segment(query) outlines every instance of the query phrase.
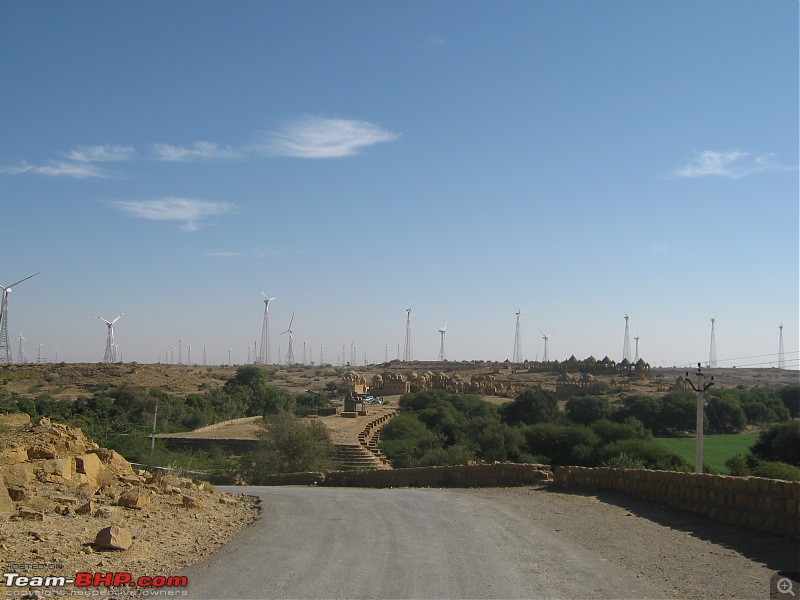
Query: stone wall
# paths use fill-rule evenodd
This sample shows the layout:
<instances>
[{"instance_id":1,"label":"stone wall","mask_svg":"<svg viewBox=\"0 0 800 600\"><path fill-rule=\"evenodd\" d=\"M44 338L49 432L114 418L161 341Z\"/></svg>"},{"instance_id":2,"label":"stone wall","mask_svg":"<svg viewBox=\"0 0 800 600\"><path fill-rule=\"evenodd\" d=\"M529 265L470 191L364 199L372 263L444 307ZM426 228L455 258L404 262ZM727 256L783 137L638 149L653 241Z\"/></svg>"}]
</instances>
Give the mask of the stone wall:
<instances>
[{"instance_id":1,"label":"stone wall","mask_svg":"<svg viewBox=\"0 0 800 600\"><path fill-rule=\"evenodd\" d=\"M554 485L566 488L587 488L620 491L665 504L675 508L700 514L711 519L796 538L800 537L800 482L790 482L760 478L631 469L571 467L557 467L554 477Z\"/></svg>"},{"instance_id":2,"label":"stone wall","mask_svg":"<svg viewBox=\"0 0 800 600\"><path fill-rule=\"evenodd\" d=\"M319 485L323 486L380 488L399 487L496 487L528 485L552 480L552 474L548 465L505 463L495 464L468 465L380 470L335 471L326 473L300 473L271 476L260 482L261 485Z\"/></svg>"}]
</instances>

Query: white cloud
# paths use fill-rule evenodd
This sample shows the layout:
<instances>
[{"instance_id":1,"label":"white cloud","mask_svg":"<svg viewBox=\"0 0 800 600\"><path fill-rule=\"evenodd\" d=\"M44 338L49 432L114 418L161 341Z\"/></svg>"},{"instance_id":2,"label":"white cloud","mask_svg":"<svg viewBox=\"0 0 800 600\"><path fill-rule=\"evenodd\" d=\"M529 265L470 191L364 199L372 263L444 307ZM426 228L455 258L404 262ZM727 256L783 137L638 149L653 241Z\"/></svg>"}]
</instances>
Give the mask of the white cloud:
<instances>
[{"instance_id":1,"label":"white cloud","mask_svg":"<svg viewBox=\"0 0 800 600\"><path fill-rule=\"evenodd\" d=\"M737 151L720 152L707 150L695 153L694 160L687 165L679 168L673 173L675 178L694 178L710 176L719 176L736 179L759 173L770 171L786 171L790 168L778 163L772 154L753 155L752 153Z\"/></svg>"},{"instance_id":2,"label":"white cloud","mask_svg":"<svg viewBox=\"0 0 800 600\"><path fill-rule=\"evenodd\" d=\"M178 221L183 223L182 227L183 231L194 231L200 228L200 221L208 217L222 215L233 212L235 207L232 203L208 201L186 198L174 198L170 197L157 200L141 201L110 201L111 204L128 213L140 218L154 220Z\"/></svg>"},{"instance_id":3,"label":"white cloud","mask_svg":"<svg viewBox=\"0 0 800 600\"><path fill-rule=\"evenodd\" d=\"M80 179L87 178L103 178L109 176L91 163L83 162L51 162L45 165L30 165L24 161L20 167L6 167L2 169L3 172L11 174L23 174L27 173L51 176L66 176Z\"/></svg>"},{"instance_id":4,"label":"white cloud","mask_svg":"<svg viewBox=\"0 0 800 600\"><path fill-rule=\"evenodd\" d=\"M264 145L256 146L254 150L265 152L269 155L302 158L336 158L357 154L361 149L378 143L398 140L399 134L384 130L377 126L366 121L324 118L320 117L306 116L290 124L279 131L272 131L265 134L266 139Z\"/></svg>"},{"instance_id":5,"label":"white cloud","mask_svg":"<svg viewBox=\"0 0 800 600\"><path fill-rule=\"evenodd\" d=\"M136 151L131 147L102 145L100 146L80 146L68 153L66 157L73 161L84 162L121 161L130 159L136 156Z\"/></svg>"},{"instance_id":6,"label":"white cloud","mask_svg":"<svg viewBox=\"0 0 800 600\"><path fill-rule=\"evenodd\" d=\"M156 144L153 148L153 153L156 160L179 162L183 162L199 160L231 160L241 158L244 153L231 147L221 147L216 144L208 142L197 142L190 147L182 147L165 144Z\"/></svg>"}]
</instances>

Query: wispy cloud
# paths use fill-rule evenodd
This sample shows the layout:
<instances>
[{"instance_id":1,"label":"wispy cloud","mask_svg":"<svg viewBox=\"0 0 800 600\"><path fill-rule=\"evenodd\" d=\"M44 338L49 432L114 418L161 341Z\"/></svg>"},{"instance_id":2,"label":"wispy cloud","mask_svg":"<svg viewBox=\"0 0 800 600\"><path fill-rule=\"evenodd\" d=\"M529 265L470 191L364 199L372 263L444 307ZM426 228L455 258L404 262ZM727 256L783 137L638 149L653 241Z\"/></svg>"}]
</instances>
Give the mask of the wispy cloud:
<instances>
[{"instance_id":1,"label":"wispy cloud","mask_svg":"<svg viewBox=\"0 0 800 600\"><path fill-rule=\"evenodd\" d=\"M202 142L197 142L191 146L187 147L174 146L166 144L157 144L153 146L153 155L156 160L179 162L183 162L203 160L234 160L243 157L243 152L234 148L228 147L221 147L216 144L204 141Z\"/></svg>"},{"instance_id":2,"label":"wispy cloud","mask_svg":"<svg viewBox=\"0 0 800 600\"><path fill-rule=\"evenodd\" d=\"M62 154L62 160L52 160L40 165L30 164L23 160L20 165L0 167L0 173L15 174L31 174L57 177L61 176L81 179L90 178L109 178L115 176L97 163L117 162L133 160L152 160L172 162L213 161L233 161L255 156L274 156L304 158L335 158L355 155L368 146L398 139L400 135L365 121L305 116L289 123L283 129L261 133L261 141L255 145L239 147L225 146L206 141L199 141L187 146L180 146L161 143L152 145L149 152L140 153L131 146L111 145L81 146Z\"/></svg>"},{"instance_id":3,"label":"wispy cloud","mask_svg":"<svg viewBox=\"0 0 800 600\"><path fill-rule=\"evenodd\" d=\"M337 158L356 154L362 149L378 143L393 141L399 138L399 134L384 130L377 126L366 121L339 119L333 119L311 116L306 116L289 124L279 131L266 132L264 145L255 146L254 150L265 152L269 155L302 158Z\"/></svg>"},{"instance_id":4,"label":"wispy cloud","mask_svg":"<svg viewBox=\"0 0 800 600\"><path fill-rule=\"evenodd\" d=\"M117 161L130 160L136 156L136 152L132 147L122 146L100 145L102 146L80 146L68 153L67 158L73 161L84 162L94 162Z\"/></svg>"},{"instance_id":5,"label":"wispy cloud","mask_svg":"<svg viewBox=\"0 0 800 600\"><path fill-rule=\"evenodd\" d=\"M81 179L88 178L106 178L111 176L108 172L97 167L94 163L99 162L119 161L128 160L135 156L135 151L132 147L103 145L105 146L80 146L63 155L67 160L51 161L42 165L31 165L25 161L19 166L2 168L2 172L13 174L22 174L26 173L57 177L63 176Z\"/></svg>"},{"instance_id":6,"label":"wispy cloud","mask_svg":"<svg viewBox=\"0 0 800 600\"><path fill-rule=\"evenodd\" d=\"M188 198L174 198L170 197L156 200L138 201L114 201L108 202L121 210L140 218L151 220L178 221L182 223L181 228L185 231L194 231L198 229L205 218L231 213L236 209L232 203L208 201Z\"/></svg>"},{"instance_id":7,"label":"wispy cloud","mask_svg":"<svg viewBox=\"0 0 800 600\"><path fill-rule=\"evenodd\" d=\"M209 253L208 252L207 256L212 257L235 257L241 255L241 252L231 251L222 251Z\"/></svg>"},{"instance_id":8,"label":"wispy cloud","mask_svg":"<svg viewBox=\"0 0 800 600\"><path fill-rule=\"evenodd\" d=\"M438 36L430 36L426 41L421 44L421 47L426 49L440 47L445 45L445 41L442 37Z\"/></svg>"},{"instance_id":9,"label":"wispy cloud","mask_svg":"<svg viewBox=\"0 0 800 600\"><path fill-rule=\"evenodd\" d=\"M20 166L2 168L2 172L10 174L35 174L49 176L65 176L79 179L90 178L99 178L108 177L108 174L98 168L93 163L86 162L52 161L44 165L31 165L24 161Z\"/></svg>"},{"instance_id":10,"label":"wispy cloud","mask_svg":"<svg viewBox=\"0 0 800 600\"><path fill-rule=\"evenodd\" d=\"M690 163L675 170L674 177L679 178L693 178L713 176L718 176L737 179L751 175L771 171L787 171L791 168L778 162L773 154L762 154L758 155L747 152L737 151L722 152L706 150L701 152L696 152L694 158Z\"/></svg>"}]
</instances>

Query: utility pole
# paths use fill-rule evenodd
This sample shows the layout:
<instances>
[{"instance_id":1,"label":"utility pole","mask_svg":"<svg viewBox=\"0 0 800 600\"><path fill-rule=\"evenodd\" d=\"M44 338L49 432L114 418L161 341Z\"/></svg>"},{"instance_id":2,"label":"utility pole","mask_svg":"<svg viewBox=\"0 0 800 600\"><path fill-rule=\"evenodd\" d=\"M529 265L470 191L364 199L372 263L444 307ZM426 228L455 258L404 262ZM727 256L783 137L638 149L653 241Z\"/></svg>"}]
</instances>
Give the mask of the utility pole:
<instances>
[{"instance_id":1,"label":"utility pole","mask_svg":"<svg viewBox=\"0 0 800 600\"><path fill-rule=\"evenodd\" d=\"M704 383L705 375L702 371L700 362L698 364L698 370L696 374L698 379L698 384L697 386L690 380L688 370L686 373L686 380L692 388L697 394L696 425L696 441L695 464L695 472L699 474L703 473L703 435L704 413L704 393L714 384L712 375L708 383Z\"/></svg>"},{"instance_id":2,"label":"utility pole","mask_svg":"<svg viewBox=\"0 0 800 600\"><path fill-rule=\"evenodd\" d=\"M154 449L155 437L157 418L158 407L158 403L156 403L155 407L153 423L153 427L151 439L151 463L154 455Z\"/></svg>"}]
</instances>

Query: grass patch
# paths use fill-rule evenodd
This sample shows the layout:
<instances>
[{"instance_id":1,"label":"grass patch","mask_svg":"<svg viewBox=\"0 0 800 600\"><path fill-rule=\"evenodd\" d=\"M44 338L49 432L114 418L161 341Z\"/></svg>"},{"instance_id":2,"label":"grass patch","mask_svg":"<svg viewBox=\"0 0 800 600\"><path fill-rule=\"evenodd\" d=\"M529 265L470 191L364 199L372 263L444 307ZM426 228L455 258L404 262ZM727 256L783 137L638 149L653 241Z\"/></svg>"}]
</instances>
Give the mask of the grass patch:
<instances>
[{"instance_id":1,"label":"grass patch","mask_svg":"<svg viewBox=\"0 0 800 600\"><path fill-rule=\"evenodd\" d=\"M724 461L738 454L747 455L750 448L758 438L758 433L744 433L742 434L717 434L704 436L704 455L703 462L713 473L729 473ZM655 441L682 457L686 462L694 467L695 461L695 437L667 437L665 438L655 438Z\"/></svg>"}]
</instances>

